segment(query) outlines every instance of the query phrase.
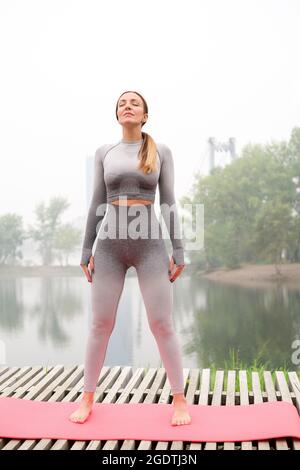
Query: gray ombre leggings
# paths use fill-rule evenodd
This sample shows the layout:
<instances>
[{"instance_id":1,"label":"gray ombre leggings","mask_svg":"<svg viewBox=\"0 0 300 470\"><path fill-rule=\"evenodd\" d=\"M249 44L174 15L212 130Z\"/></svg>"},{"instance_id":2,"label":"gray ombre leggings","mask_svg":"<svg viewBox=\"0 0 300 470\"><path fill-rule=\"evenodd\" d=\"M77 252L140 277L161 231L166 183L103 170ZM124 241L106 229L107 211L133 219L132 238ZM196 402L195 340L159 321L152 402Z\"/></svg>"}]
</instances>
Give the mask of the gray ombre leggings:
<instances>
[{"instance_id":1,"label":"gray ombre leggings","mask_svg":"<svg viewBox=\"0 0 300 470\"><path fill-rule=\"evenodd\" d=\"M104 361L109 339L115 324L117 310L124 283L126 272L129 267L134 266L136 270L139 284L144 302L150 328L155 338L170 384L172 394L179 393L184 393L183 367L180 346L173 323L172 313L173 305L173 285L168 278L169 258L164 241L160 224L155 214L153 204L146 205L141 203L137 206L107 204L107 210L99 232L94 255L94 270L92 274L91 292L92 304L92 322L87 341L84 372L84 391L94 392ZM111 230L115 231L116 238L104 238L103 234ZM132 238L132 232L140 232L139 238ZM138 219L141 223L135 228L131 225ZM124 219L119 220L123 215ZM156 239L153 233L157 234Z\"/></svg>"}]
</instances>

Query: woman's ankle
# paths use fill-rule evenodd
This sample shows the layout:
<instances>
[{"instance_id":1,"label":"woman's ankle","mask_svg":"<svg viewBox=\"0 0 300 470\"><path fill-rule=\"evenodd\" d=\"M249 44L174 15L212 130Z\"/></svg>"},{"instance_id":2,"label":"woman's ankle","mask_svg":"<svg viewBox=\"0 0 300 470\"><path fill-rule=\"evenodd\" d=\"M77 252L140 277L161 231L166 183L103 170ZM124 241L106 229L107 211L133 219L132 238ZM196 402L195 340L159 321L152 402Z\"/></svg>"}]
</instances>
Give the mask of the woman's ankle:
<instances>
[{"instance_id":1,"label":"woman's ankle","mask_svg":"<svg viewBox=\"0 0 300 470\"><path fill-rule=\"evenodd\" d=\"M87 403L92 403L94 398L94 392L90 392L84 391L83 393L82 400Z\"/></svg>"}]
</instances>

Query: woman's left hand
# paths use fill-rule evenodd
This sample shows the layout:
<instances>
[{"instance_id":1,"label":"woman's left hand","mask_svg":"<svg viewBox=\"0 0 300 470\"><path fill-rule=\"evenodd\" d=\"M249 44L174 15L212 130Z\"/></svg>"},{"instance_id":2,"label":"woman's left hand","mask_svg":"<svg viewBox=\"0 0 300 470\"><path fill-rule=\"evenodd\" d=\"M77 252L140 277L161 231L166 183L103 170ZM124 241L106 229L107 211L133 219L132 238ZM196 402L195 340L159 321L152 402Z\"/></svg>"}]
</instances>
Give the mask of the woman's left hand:
<instances>
[{"instance_id":1,"label":"woman's left hand","mask_svg":"<svg viewBox=\"0 0 300 470\"><path fill-rule=\"evenodd\" d=\"M169 278L170 282L174 282L183 270L185 266L184 264L182 265L176 265L174 261L172 256L171 255L168 274L169 272Z\"/></svg>"}]
</instances>

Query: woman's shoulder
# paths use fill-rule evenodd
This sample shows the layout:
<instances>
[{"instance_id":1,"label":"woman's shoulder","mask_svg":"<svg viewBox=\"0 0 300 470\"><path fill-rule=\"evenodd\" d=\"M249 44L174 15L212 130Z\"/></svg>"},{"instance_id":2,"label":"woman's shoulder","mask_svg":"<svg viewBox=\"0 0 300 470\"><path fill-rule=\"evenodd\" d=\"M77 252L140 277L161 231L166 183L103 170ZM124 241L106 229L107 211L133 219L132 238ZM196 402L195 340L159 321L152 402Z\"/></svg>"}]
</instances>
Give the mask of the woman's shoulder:
<instances>
[{"instance_id":1,"label":"woman's shoulder","mask_svg":"<svg viewBox=\"0 0 300 470\"><path fill-rule=\"evenodd\" d=\"M172 152L169 146L163 142L156 142L157 151L160 157L161 161L169 161L173 159L172 156Z\"/></svg>"},{"instance_id":2,"label":"woman's shoulder","mask_svg":"<svg viewBox=\"0 0 300 470\"><path fill-rule=\"evenodd\" d=\"M157 147L158 148L162 151L170 150L169 146L165 143L160 141L161 142L155 142Z\"/></svg>"},{"instance_id":3,"label":"woman's shoulder","mask_svg":"<svg viewBox=\"0 0 300 470\"><path fill-rule=\"evenodd\" d=\"M110 143L104 143L106 144L101 144L96 150L95 154L97 159L103 160L103 159L109 150L115 146L116 146L116 144Z\"/></svg>"}]
</instances>

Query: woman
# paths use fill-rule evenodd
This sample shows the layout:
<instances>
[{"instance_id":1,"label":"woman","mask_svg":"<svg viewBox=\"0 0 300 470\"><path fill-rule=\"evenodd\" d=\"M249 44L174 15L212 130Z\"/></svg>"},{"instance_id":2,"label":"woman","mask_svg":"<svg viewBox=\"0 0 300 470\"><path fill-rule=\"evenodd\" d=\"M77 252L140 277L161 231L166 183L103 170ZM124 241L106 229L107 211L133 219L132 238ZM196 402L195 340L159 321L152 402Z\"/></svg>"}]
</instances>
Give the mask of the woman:
<instances>
[{"instance_id":1,"label":"woman","mask_svg":"<svg viewBox=\"0 0 300 470\"><path fill-rule=\"evenodd\" d=\"M114 327L117 308L122 291L127 269L133 265L136 269L139 283L146 309L150 328L156 340L172 389L174 410L171 425L189 424L191 420L184 394L182 359L178 340L172 322L173 293L172 284L184 268L184 253L174 196L174 172L173 159L170 149L164 144L154 142L150 135L141 132L141 127L147 122L148 108L146 101L138 92L126 91L119 98L116 105L116 117L123 129L123 138L115 144L105 144L97 149L95 156L94 190L88 215L80 265L91 285L93 319L87 342L84 373L84 390L82 400L78 409L70 415L70 421L84 423L92 409L94 393L104 360L109 339ZM153 208L157 183L159 186L161 211L172 242L173 252L170 261L164 242L160 225ZM140 213L139 225L141 232L136 230L136 210ZM98 238L94 255L92 257L92 248L96 237ZM104 229L109 227L109 237Z\"/></svg>"}]
</instances>

